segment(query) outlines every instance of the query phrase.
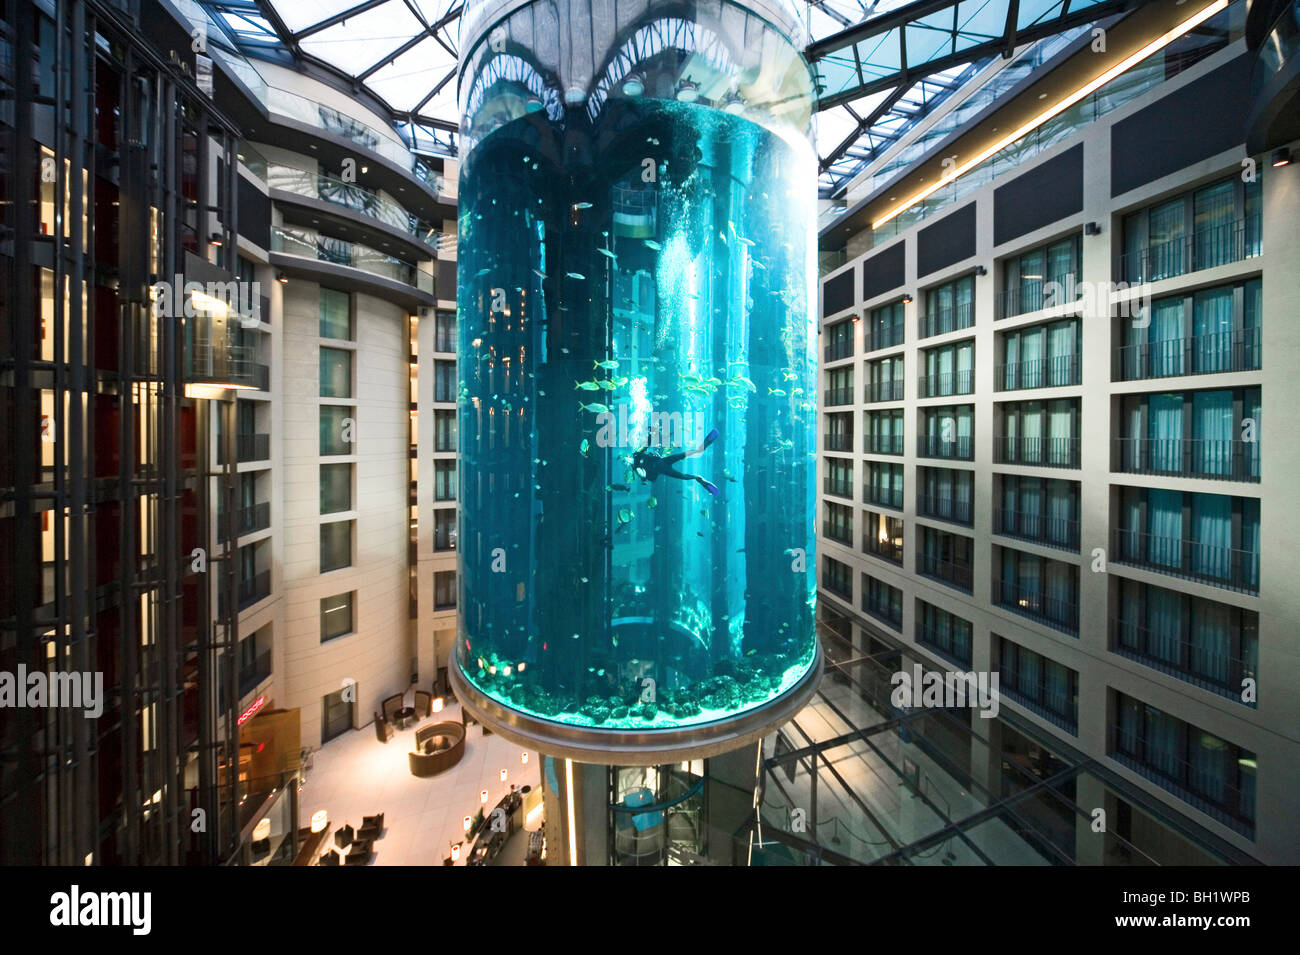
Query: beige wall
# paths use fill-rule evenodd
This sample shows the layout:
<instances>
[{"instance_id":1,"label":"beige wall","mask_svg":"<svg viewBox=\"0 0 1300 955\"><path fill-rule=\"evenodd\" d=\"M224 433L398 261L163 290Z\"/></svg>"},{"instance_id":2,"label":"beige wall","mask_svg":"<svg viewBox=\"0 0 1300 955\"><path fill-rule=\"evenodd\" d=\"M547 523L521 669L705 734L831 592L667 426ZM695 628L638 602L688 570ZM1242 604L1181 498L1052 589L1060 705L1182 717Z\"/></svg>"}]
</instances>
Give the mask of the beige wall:
<instances>
[{"instance_id":1,"label":"beige wall","mask_svg":"<svg viewBox=\"0 0 1300 955\"><path fill-rule=\"evenodd\" d=\"M277 704L301 708L304 745L320 745L321 699L350 679L357 681L356 725L366 725L384 697L408 687L412 653L407 622L408 320L406 309L364 294L356 294L354 380L357 455L321 457L319 450L319 286L294 279L284 288L284 333L282 427L284 503L277 531L283 542L280 553L284 605L283 652L277 660ZM354 462L353 511L328 517L355 520L353 566L322 574L319 565L319 464ZM320 643L320 598L355 589L354 633Z\"/></svg>"}]
</instances>

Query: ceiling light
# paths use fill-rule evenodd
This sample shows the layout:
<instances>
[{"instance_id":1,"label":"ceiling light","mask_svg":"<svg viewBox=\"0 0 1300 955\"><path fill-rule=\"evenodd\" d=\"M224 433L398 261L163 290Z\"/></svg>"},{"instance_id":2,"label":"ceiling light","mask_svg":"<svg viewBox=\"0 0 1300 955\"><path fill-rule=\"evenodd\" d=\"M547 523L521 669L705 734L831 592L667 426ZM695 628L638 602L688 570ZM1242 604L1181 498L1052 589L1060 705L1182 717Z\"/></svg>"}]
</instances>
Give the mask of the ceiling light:
<instances>
[{"instance_id":1,"label":"ceiling light","mask_svg":"<svg viewBox=\"0 0 1300 955\"><path fill-rule=\"evenodd\" d=\"M276 277L278 281L282 284L287 284L288 278L286 274L282 272L277 272Z\"/></svg>"},{"instance_id":2,"label":"ceiling light","mask_svg":"<svg viewBox=\"0 0 1300 955\"><path fill-rule=\"evenodd\" d=\"M1274 151L1271 161L1272 166L1276 168L1288 165L1290 162L1290 155L1289 148L1282 147Z\"/></svg>"},{"instance_id":3,"label":"ceiling light","mask_svg":"<svg viewBox=\"0 0 1300 955\"><path fill-rule=\"evenodd\" d=\"M639 97L644 91L643 83L634 78L626 80L622 87L622 92L626 95L632 97Z\"/></svg>"},{"instance_id":4,"label":"ceiling light","mask_svg":"<svg viewBox=\"0 0 1300 955\"><path fill-rule=\"evenodd\" d=\"M1001 150L1024 136L1145 59L1227 7L1229 0L1215 0L1195 14L1047 108L1022 125L939 178L935 185L920 190L872 223L872 229L878 228Z\"/></svg>"},{"instance_id":5,"label":"ceiling light","mask_svg":"<svg viewBox=\"0 0 1300 955\"><path fill-rule=\"evenodd\" d=\"M691 103L697 101L699 97L699 84L688 78L683 78L677 85L676 99L683 102Z\"/></svg>"}]
</instances>

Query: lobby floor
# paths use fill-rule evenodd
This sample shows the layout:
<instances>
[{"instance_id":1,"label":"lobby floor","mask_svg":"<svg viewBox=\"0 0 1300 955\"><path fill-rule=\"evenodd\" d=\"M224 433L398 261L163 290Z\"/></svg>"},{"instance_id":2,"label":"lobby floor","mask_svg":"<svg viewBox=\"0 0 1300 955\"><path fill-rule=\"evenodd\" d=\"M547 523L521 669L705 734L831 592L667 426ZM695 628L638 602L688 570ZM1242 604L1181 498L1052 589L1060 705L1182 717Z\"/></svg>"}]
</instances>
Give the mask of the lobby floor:
<instances>
[{"instance_id":1,"label":"lobby floor","mask_svg":"<svg viewBox=\"0 0 1300 955\"><path fill-rule=\"evenodd\" d=\"M397 732L386 744L379 742L370 724L330 741L314 753L299 797L302 820L323 807L328 813L331 832L346 823L359 828L363 816L385 813L385 832L375 843L371 865L442 865L453 842L463 841L463 818L481 809L480 791L488 790L488 809L495 805L511 784L540 786L541 760L538 754L530 751L527 765L521 763L521 748L497 735L484 736L480 725L469 726L464 757L458 765L436 777L420 778L410 774L406 755L413 749L415 730L434 721L460 721L460 705L451 703L441 712ZM507 769L508 779L504 785L498 777L501 769Z\"/></svg>"}]
</instances>

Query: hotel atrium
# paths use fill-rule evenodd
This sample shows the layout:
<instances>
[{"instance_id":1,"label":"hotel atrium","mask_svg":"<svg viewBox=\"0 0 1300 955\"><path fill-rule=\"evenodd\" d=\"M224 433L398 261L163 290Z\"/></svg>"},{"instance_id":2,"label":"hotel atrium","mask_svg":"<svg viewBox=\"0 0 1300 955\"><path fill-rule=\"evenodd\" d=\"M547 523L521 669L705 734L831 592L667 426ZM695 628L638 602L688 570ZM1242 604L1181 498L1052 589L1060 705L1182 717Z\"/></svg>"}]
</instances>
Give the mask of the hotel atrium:
<instances>
[{"instance_id":1,"label":"hotel atrium","mask_svg":"<svg viewBox=\"0 0 1300 955\"><path fill-rule=\"evenodd\" d=\"M0 0L0 605L0 864L7 866L871 866L1247 867L1300 864L1300 587L1295 586L1299 445L1283 408L1300 405L1300 1L1251 0Z\"/></svg>"}]
</instances>

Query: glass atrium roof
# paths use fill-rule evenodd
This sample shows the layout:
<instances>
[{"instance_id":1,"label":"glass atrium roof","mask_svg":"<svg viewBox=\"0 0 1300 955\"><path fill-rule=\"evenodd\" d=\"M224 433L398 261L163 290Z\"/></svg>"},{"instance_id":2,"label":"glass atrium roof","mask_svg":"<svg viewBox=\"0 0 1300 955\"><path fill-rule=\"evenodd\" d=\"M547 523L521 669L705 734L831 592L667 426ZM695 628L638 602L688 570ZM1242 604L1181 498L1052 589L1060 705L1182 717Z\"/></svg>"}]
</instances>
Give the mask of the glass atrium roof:
<instances>
[{"instance_id":1,"label":"glass atrium roof","mask_svg":"<svg viewBox=\"0 0 1300 955\"><path fill-rule=\"evenodd\" d=\"M1106 0L808 0L806 6L812 42L808 52L816 61L824 96L818 127L821 193L828 197L842 193L848 181L973 76L992 55L990 47L1029 27L1042 27L1112 5ZM456 70L463 0L199 0L211 19L225 34L227 45L247 57L291 64L307 62L330 71L350 85L366 90L389 109L391 120L413 151L437 154L455 151L457 122ZM1008 16L1017 21L1008 31Z\"/></svg>"}]
</instances>

